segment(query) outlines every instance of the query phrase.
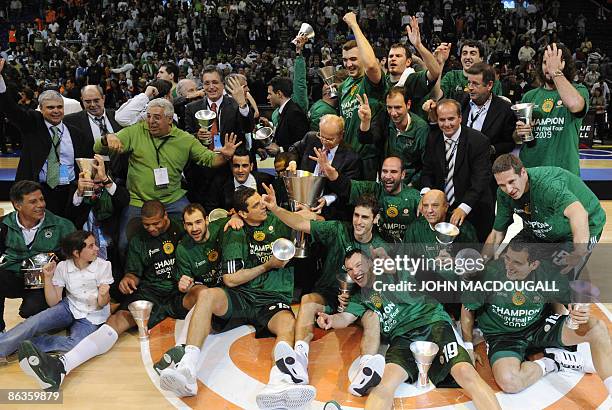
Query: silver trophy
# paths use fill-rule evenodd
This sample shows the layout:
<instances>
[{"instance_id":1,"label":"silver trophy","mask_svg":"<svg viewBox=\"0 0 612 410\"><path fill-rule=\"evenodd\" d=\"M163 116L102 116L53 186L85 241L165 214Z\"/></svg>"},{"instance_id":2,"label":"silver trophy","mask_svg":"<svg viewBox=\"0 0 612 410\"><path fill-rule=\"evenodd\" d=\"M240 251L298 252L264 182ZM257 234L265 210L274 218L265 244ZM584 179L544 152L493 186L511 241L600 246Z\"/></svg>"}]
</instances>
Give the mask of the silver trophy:
<instances>
[{"instance_id":1,"label":"silver trophy","mask_svg":"<svg viewBox=\"0 0 612 410\"><path fill-rule=\"evenodd\" d=\"M344 295L349 296L351 291L354 286L354 282L348 273L344 272L336 276L339 284L339 295ZM344 311L345 307L339 304L337 310L340 314Z\"/></svg>"},{"instance_id":2,"label":"silver trophy","mask_svg":"<svg viewBox=\"0 0 612 410\"><path fill-rule=\"evenodd\" d=\"M428 373L432 363L439 350L438 345L432 342L424 341L416 341L411 343L410 348L412 352L419 371L419 377L417 383L417 388L426 388L429 386Z\"/></svg>"},{"instance_id":3,"label":"silver trophy","mask_svg":"<svg viewBox=\"0 0 612 410\"><path fill-rule=\"evenodd\" d=\"M273 141L274 133L274 129L270 127L260 127L260 128L256 130L253 139L260 142L264 147L266 147L270 145Z\"/></svg>"},{"instance_id":4,"label":"silver trophy","mask_svg":"<svg viewBox=\"0 0 612 410\"><path fill-rule=\"evenodd\" d=\"M226 218L228 215L228 211L224 209L220 208L214 208L208 215L208 222L213 222L220 219Z\"/></svg>"},{"instance_id":5,"label":"silver trophy","mask_svg":"<svg viewBox=\"0 0 612 410\"><path fill-rule=\"evenodd\" d=\"M571 300L573 309L588 312L590 309L590 303L595 303L599 300L600 290L588 281L580 280L575 280L570 282ZM573 321L573 319L568 315L566 319L565 324L569 329L576 330L579 328L579 324Z\"/></svg>"},{"instance_id":6,"label":"silver trophy","mask_svg":"<svg viewBox=\"0 0 612 410\"><path fill-rule=\"evenodd\" d=\"M76 158L75 161L76 161L81 173L84 173L84 177L88 179L94 179L95 175L95 171L94 164L95 159L87 158ZM94 189L87 189L89 190L84 190L83 195L85 197L91 197L94 193Z\"/></svg>"},{"instance_id":7,"label":"silver trophy","mask_svg":"<svg viewBox=\"0 0 612 410\"><path fill-rule=\"evenodd\" d=\"M310 24L306 23L302 23L301 27L296 37L292 41L293 45L297 45L297 38L301 37L305 37L309 39L313 38L315 35L313 27Z\"/></svg>"},{"instance_id":8,"label":"silver trophy","mask_svg":"<svg viewBox=\"0 0 612 410\"><path fill-rule=\"evenodd\" d=\"M195 113L195 117L199 124L201 128L206 128L204 129L210 130L213 124L213 120L216 118L216 113L214 112L215 111L203 109L205 110L200 110Z\"/></svg>"},{"instance_id":9,"label":"silver trophy","mask_svg":"<svg viewBox=\"0 0 612 410\"><path fill-rule=\"evenodd\" d=\"M294 244L291 240L284 238L279 238L272 243L272 254L278 259L282 261L287 261L293 258L296 252L296 248Z\"/></svg>"},{"instance_id":10,"label":"silver trophy","mask_svg":"<svg viewBox=\"0 0 612 410\"><path fill-rule=\"evenodd\" d=\"M53 253L39 253L21 262L21 272L24 278L24 289L44 289L44 278L43 267L47 264L53 261L58 261L57 256Z\"/></svg>"},{"instance_id":11,"label":"silver trophy","mask_svg":"<svg viewBox=\"0 0 612 410\"><path fill-rule=\"evenodd\" d=\"M434 227L436 234L436 238L438 242L444 245L448 245L452 244L460 232L458 227L450 223L444 222L440 222L442 223L437 223Z\"/></svg>"},{"instance_id":12,"label":"silver trophy","mask_svg":"<svg viewBox=\"0 0 612 410\"><path fill-rule=\"evenodd\" d=\"M511 106L511 108L514 112L518 120L526 124L526 125L530 125L532 120L532 115L534 104L532 103L520 103ZM527 135L523 136L523 142L527 145L532 147L535 143L535 139L532 132Z\"/></svg>"},{"instance_id":13,"label":"silver trophy","mask_svg":"<svg viewBox=\"0 0 612 410\"><path fill-rule=\"evenodd\" d=\"M324 184L326 177L322 176L317 176L307 171L298 170L295 172L289 172L287 171L282 173L283 180L288 194L291 210L295 212L299 203L309 208L316 206L318 200L321 196L324 188ZM294 238L296 249L295 258L305 258L308 256L307 247L307 234L298 231L294 231Z\"/></svg>"},{"instance_id":14,"label":"silver trophy","mask_svg":"<svg viewBox=\"0 0 612 410\"><path fill-rule=\"evenodd\" d=\"M325 84L329 87L330 93L330 98L336 98L338 94L335 83L335 75L336 71L334 66L326 66L319 69L318 72L319 75Z\"/></svg>"},{"instance_id":15,"label":"silver trophy","mask_svg":"<svg viewBox=\"0 0 612 410\"><path fill-rule=\"evenodd\" d=\"M153 303L149 301L143 300L138 300L129 304L128 308L134 319L138 327L139 335L139 341L148 340L149 336L148 323L150 316L151 311L153 307Z\"/></svg>"}]
</instances>

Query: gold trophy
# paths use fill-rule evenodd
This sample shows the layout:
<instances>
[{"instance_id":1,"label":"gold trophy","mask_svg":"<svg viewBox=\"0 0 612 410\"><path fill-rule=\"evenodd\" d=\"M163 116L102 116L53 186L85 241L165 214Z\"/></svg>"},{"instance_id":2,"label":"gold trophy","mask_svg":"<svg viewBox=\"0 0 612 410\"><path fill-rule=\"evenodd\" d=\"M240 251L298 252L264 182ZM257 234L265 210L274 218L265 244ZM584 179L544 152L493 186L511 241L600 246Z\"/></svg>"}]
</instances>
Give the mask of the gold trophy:
<instances>
[{"instance_id":1,"label":"gold trophy","mask_svg":"<svg viewBox=\"0 0 612 410\"><path fill-rule=\"evenodd\" d=\"M94 164L95 159L87 158L76 158L76 161L81 173L84 173L84 177L88 179L94 179L95 175L95 171ZM83 195L85 197L91 197L94 193L94 189L87 189L89 190L84 190Z\"/></svg>"}]
</instances>

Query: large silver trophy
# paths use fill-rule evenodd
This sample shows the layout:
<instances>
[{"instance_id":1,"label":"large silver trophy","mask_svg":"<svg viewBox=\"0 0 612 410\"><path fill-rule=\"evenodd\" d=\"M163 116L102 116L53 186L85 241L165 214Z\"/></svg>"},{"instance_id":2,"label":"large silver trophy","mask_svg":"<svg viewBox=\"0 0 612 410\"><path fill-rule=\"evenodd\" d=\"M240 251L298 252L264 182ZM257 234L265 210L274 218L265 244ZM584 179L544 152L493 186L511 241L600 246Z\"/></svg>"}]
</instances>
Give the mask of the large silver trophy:
<instances>
[{"instance_id":1,"label":"large silver trophy","mask_svg":"<svg viewBox=\"0 0 612 410\"><path fill-rule=\"evenodd\" d=\"M335 83L335 75L336 71L334 66L326 66L319 69L318 72L319 75L322 79L325 84L329 87L330 91L330 97L335 98L338 94Z\"/></svg>"},{"instance_id":2,"label":"large silver trophy","mask_svg":"<svg viewBox=\"0 0 612 410\"><path fill-rule=\"evenodd\" d=\"M87 158L76 158L76 161L81 173L84 173L84 177L88 179L94 179L95 175L95 171L94 164L95 159ZM91 197L94 193L93 189L83 190L83 197Z\"/></svg>"},{"instance_id":3,"label":"large silver trophy","mask_svg":"<svg viewBox=\"0 0 612 410\"><path fill-rule=\"evenodd\" d=\"M297 45L297 38L301 37L305 37L309 39L313 38L315 35L313 27L310 24L306 23L302 23L301 27L296 37L292 41L293 45Z\"/></svg>"},{"instance_id":4,"label":"large silver trophy","mask_svg":"<svg viewBox=\"0 0 612 410\"><path fill-rule=\"evenodd\" d=\"M350 276L345 272L342 273L336 276L339 284L339 295L349 296L351 291L354 286L354 282ZM337 310L340 314L344 311L345 307L339 304Z\"/></svg>"},{"instance_id":5,"label":"large silver trophy","mask_svg":"<svg viewBox=\"0 0 612 410\"><path fill-rule=\"evenodd\" d=\"M458 227L452 224L446 222L437 223L434 227L436 234L436 238L438 242L444 245L451 245L458 235L459 235L460 231Z\"/></svg>"},{"instance_id":6,"label":"large silver trophy","mask_svg":"<svg viewBox=\"0 0 612 410\"><path fill-rule=\"evenodd\" d=\"M266 147L270 145L273 141L274 134L275 130L273 128L269 127L259 127L255 132L253 139L260 142L264 147Z\"/></svg>"},{"instance_id":7,"label":"large silver trophy","mask_svg":"<svg viewBox=\"0 0 612 410\"><path fill-rule=\"evenodd\" d=\"M138 300L129 304L128 308L134 319L138 327L139 334L139 338L141 341L148 340L149 336L148 327L148 323L153 305L153 303L149 301L143 300Z\"/></svg>"},{"instance_id":8,"label":"large silver trophy","mask_svg":"<svg viewBox=\"0 0 612 410\"><path fill-rule=\"evenodd\" d=\"M282 261L287 261L291 259L295 256L296 248L294 244L291 240L284 238L279 238L272 243L272 254L278 259Z\"/></svg>"},{"instance_id":9,"label":"large silver trophy","mask_svg":"<svg viewBox=\"0 0 612 410\"><path fill-rule=\"evenodd\" d=\"M44 274L42 270L45 265L53 261L58 261L57 256L53 253L39 253L21 262L21 272L24 278L24 289L44 289Z\"/></svg>"},{"instance_id":10,"label":"large silver trophy","mask_svg":"<svg viewBox=\"0 0 612 410\"><path fill-rule=\"evenodd\" d=\"M200 110L195 113L195 117L199 124L201 128L206 128L204 129L210 130L213 124L213 120L216 118L216 114L214 111L205 109L204 110Z\"/></svg>"},{"instance_id":11,"label":"large silver trophy","mask_svg":"<svg viewBox=\"0 0 612 410\"><path fill-rule=\"evenodd\" d=\"M318 200L323 193L325 176L316 176L312 173L307 171L298 170L295 172L286 171L282 173L283 180L288 194L291 210L295 212L299 203L309 208L316 206ZM294 231L294 240L296 248L295 258L305 258L308 256L307 251L307 234L298 231Z\"/></svg>"},{"instance_id":12,"label":"large silver trophy","mask_svg":"<svg viewBox=\"0 0 612 410\"><path fill-rule=\"evenodd\" d=\"M518 120L526 124L527 125L531 124L534 105L533 103L520 103L511 106L512 111L514 112ZM523 136L523 142L527 145L531 147L535 144L535 139L531 131L528 135Z\"/></svg>"},{"instance_id":13,"label":"large silver trophy","mask_svg":"<svg viewBox=\"0 0 612 410\"><path fill-rule=\"evenodd\" d=\"M432 363L439 350L438 344L426 341L417 341L411 343L410 348L413 354L419 372L419 376L417 384L417 388L426 388L429 386L428 373Z\"/></svg>"}]
</instances>

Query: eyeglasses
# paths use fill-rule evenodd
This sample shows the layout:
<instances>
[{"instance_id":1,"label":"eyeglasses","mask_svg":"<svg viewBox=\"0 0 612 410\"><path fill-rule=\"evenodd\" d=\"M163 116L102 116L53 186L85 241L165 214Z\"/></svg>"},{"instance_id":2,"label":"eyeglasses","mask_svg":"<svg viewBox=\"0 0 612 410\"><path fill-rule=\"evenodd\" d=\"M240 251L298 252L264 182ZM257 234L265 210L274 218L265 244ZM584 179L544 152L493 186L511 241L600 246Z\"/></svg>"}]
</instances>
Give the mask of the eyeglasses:
<instances>
[{"instance_id":1,"label":"eyeglasses","mask_svg":"<svg viewBox=\"0 0 612 410\"><path fill-rule=\"evenodd\" d=\"M315 136L323 142L330 142L330 143L335 141L335 139L334 137L330 138L322 136L320 132L317 132Z\"/></svg>"}]
</instances>

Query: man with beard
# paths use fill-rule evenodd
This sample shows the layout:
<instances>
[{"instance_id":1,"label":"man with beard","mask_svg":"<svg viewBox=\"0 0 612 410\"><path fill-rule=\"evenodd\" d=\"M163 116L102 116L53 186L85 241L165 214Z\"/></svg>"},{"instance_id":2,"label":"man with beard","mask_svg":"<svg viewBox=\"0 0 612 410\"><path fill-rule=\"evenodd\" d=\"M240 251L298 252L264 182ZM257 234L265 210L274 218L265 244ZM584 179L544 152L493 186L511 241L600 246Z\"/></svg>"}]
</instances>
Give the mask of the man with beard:
<instances>
[{"instance_id":1,"label":"man with beard","mask_svg":"<svg viewBox=\"0 0 612 410\"><path fill-rule=\"evenodd\" d=\"M331 313L344 308L347 300L345 296L338 296L338 286L336 275L343 270L343 255L348 251L359 249L366 253L379 251L387 245L375 230L374 225L378 218L378 203L373 197L365 195L356 201L351 227L346 223L338 221L325 221L309 220L302 216L284 209L277 205L273 188L268 188L268 194L263 197L264 204L274 215L293 229L312 235L312 241L321 243L328 249L322 270L322 275L315 284L313 292L302 296L295 328L295 343L293 347L284 341L277 345L283 356L297 360L285 361L288 370L302 379L304 384L308 383L308 364L309 344L314 336L313 332L316 315L323 312ZM365 316L362 322L364 329L361 345L362 356L359 362L359 371L355 374L349 374L349 393L361 397L380 380L384 363L382 356L378 354L379 338L377 321L372 322L372 316Z\"/></svg>"},{"instance_id":2,"label":"man with beard","mask_svg":"<svg viewBox=\"0 0 612 410\"><path fill-rule=\"evenodd\" d=\"M561 167L579 176L580 171L578 145L580 128L589 108L589 95L588 90L583 84L575 84L571 82L575 74L573 59L569 50L564 46L553 43L541 54L536 67L542 86L528 92L523 96L521 103L534 103L531 124L525 124L521 121L517 122L516 134L521 137L533 133L536 142L533 147L523 143L520 153L520 158L527 168L545 165Z\"/></svg>"}]
</instances>

